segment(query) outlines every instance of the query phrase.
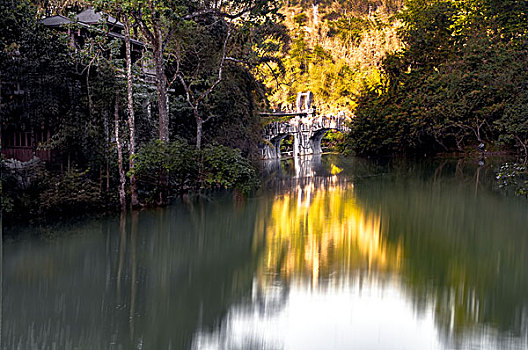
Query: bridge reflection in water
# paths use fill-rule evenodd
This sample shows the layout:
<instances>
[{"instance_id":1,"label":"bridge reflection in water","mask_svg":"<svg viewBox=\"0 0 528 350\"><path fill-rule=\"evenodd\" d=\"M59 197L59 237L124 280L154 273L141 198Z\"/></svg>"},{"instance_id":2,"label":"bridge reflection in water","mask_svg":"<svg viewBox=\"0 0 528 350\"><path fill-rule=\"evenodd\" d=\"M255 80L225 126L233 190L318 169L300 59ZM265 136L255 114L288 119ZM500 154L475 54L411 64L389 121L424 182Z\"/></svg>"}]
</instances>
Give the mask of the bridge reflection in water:
<instances>
[{"instance_id":1,"label":"bridge reflection in water","mask_svg":"<svg viewBox=\"0 0 528 350\"><path fill-rule=\"evenodd\" d=\"M390 245L384 239L383 228L379 212L368 212L357 204L354 194L354 185L346 179L335 175L327 177L303 177L292 180L297 182L294 190L275 197L268 217L260 217L257 223L255 246L264 245L266 249L258 268L258 282L267 285L278 279L286 281L296 280L303 283L309 280L312 286L317 286L321 280L326 284L347 275L352 271L367 272L373 269L378 271L397 270L400 266L402 253L400 245Z\"/></svg>"},{"instance_id":2,"label":"bridge reflection in water","mask_svg":"<svg viewBox=\"0 0 528 350\"><path fill-rule=\"evenodd\" d=\"M202 334L194 340L196 348L275 348L298 349L349 348L354 344L367 346L379 337L357 336L362 332L374 327L382 313L389 313L378 326L392 330L404 312L405 304L396 287L404 253L401 242L390 243L386 238L387 231L379 210L367 210L358 203L353 182L349 177L339 175L341 169L333 163L323 164L320 156L291 159L292 167L278 161L266 161L266 171L274 174L273 187L273 200L265 200L269 205L260 209L256 220L253 246L254 256L258 257L257 266L254 276L252 301L232 308L220 333ZM402 329L401 334L387 337L377 344L384 347L405 343L404 336L413 339L411 343L420 347L428 345L428 337L433 337L434 327L430 318L429 327L416 332L417 328ZM377 293L387 294L386 298L378 298ZM407 322L415 326L412 316ZM375 317L365 317L370 311Z\"/></svg>"}]
</instances>

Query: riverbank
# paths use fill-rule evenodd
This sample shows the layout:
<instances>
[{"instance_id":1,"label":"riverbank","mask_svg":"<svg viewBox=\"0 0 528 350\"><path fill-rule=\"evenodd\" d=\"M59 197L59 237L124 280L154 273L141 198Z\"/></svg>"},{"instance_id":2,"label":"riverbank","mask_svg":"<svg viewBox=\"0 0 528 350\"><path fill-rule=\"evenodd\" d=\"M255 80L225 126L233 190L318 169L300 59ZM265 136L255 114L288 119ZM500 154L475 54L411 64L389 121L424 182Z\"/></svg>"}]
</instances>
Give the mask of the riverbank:
<instances>
[{"instance_id":1,"label":"riverbank","mask_svg":"<svg viewBox=\"0 0 528 350\"><path fill-rule=\"evenodd\" d=\"M289 157L273 161L266 161L259 166L263 168L259 171L246 160L244 168L253 175L245 178L238 177L239 181L232 170L230 180L231 187L217 180L228 175L216 172L217 181L201 185L197 182L187 187L172 187L171 192L170 203L187 203L206 198L216 198L223 193L238 199L256 191L259 182L265 187L276 178L280 179L287 175L302 178L313 175L301 171L306 164L316 162L314 167L320 170L326 167L337 174L342 170L332 166L334 161L352 161L361 164L372 172L375 166L381 169L397 169L411 176L420 164L435 164L437 173L454 167L455 173L463 174L466 167L481 169L492 176L487 175L489 179L494 179L494 183L490 185L500 192L509 195L526 196L528 185L528 173L525 167L517 162L509 155L485 152L483 159L479 153L461 157L454 153L446 153L424 158L379 158L363 159L340 155L336 153L329 153L316 157L311 156L299 158ZM12 200L15 195L12 188L3 194L3 206L11 206L10 211L4 210L3 224L7 232L14 227L28 225L47 227L57 222L64 222L72 219L79 220L115 216L120 213L117 193L108 194L100 191L100 187L92 183L80 172L75 170L66 173L63 178L52 177L46 180L40 177L34 180L42 186L29 187L16 193L18 199ZM53 186L58 192L43 189L42 183L50 184L55 178L60 181ZM143 203L139 210L161 206L154 201ZM141 193L142 198L154 198L157 192L152 189L149 193ZM233 162L224 162L222 167L229 167ZM4 176L4 181L8 181L9 176ZM174 173L169 176L182 176ZM212 174L208 178L216 178ZM243 186L236 188L236 184ZM5 187L9 182L4 182ZM240 189L245 187L246 191Z\"/></svg>"},{"instance_id":2,"label":"riverbank","mask_svg":"<svg viewBox=\"0 0 528 350\"><path fill-rule=\"evenodd\" d=\"M402 24L399 35L402 40L403 48L387 55L381 66L383 73L379 83L365 89L358 95L356 115L351 125L349 145L359 155L406 154L432 154L442 152L463 151L469 148L501 152L505 149L510 149L521 155L524 163L528 163L528 131L526 124L528 70L525 63L528 59L526 23L526 5L515 6L513 1L503 1L500 8L485 0L451 2L447 1L431 2L409 1L399 14ZM464 20L459 16L464 12Z\"/></svg>"},{"instance_id":3,"label":"riverbank","mask_svg":"<svg viewBox=\"0 0 528 350\"><path fill-rule=\"evenodd\" d=\"M196 195L225 190L246 194L256 189L259 182L257 166L241 155L240 151L228 147L216 145L207 145L201 150L180 141L175 141L165 145L156 142L141 148L136 158L134 173L137 184L140 207L165 206L169 202L159 202L160 194L163 190L168 199L187 195ZM81 170L74 166L63 171L51 169L42 162L35 160L23 166L9 167L7 162L2 162L2 203L4 224L9 225L30 220L43 221L64 218L92 213L119 212L120 202L116 183L91 169ZM125 196L130 197L129 182L127 183ZM162 182L163 177L167 183Z\"/></svg>"}]
</instances>

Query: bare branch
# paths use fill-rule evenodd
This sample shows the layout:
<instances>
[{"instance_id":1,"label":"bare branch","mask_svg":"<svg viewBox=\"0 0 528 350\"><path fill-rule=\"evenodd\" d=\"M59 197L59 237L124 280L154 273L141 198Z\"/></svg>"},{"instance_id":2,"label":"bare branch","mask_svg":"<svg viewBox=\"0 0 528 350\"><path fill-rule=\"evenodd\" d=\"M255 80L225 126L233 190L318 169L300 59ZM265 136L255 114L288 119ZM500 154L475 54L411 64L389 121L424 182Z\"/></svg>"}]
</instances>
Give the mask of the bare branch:
<instances>
[{"instance_id":1,"label":"bare branch","mask_svg":"<svg viewBox=\"0 0 528 350\"><path fill-rule=\"evenodd\" d=\"M99 57L99 50L93 57L88 64L80 73L81 75L85 73L88 69L88 71L90 70L92 65L97 58Z\"/></svg>"},{"instance_id":2,"label":"bare branch","mask_svg":"<svg viewBox=\"0 0 528 350\"><path fill-rule=\"evenodd\" d=\"M187 85L183 76L181 73L178 73L177 75L184 88L186 96L186 100L191 107L192 108L194 109L198 107L198 103L195 103L195 100L189 85Z\"/></svg>"},{"instance_id":3,"label":"bare branch","mask_svg":"<svg viewBox=\"0 0 528 350\"><path fill-rule=\"evenodd\" d=\"M163 41L162 48L163 51L165 51L166 47L168 44L169 40L173 33L175 27L173 22L172 21L168 32L168 33Z\"/></svg>"},{"instance_id":4,"label":"bare branch","mask_svg":"<svg viewBox=\"0 0 528 350\"><path fill-rule=\"evenodd\" d=\"M139 11L134 11L133 14L134 18L139 25L140 29L142 33L153 46L156 41L154 34L152 32L146 23L145 19L143 17L141 5L140 6L138 10Z\"/></svg>"},{"instance_id":5,"label":"bare branch","mask_svg":"<svg viewBox=\"0 0 528 350\"><path fill-rule=\"evenodd\" d=\"M205 123L212 119L213 118L217 117L214 115L210 115L205 119L204 118L203 123Z\"/></svg>"},{"instance_id":6,"label":"bare branch","mask_svg":"<svg viewBox=\"0 0 528 350\"><path fill-rule=\"evenodd\" d=\"M265 61L266 66L270 69L271 74L272 74L277 85L277 88L279 88L281 84L279 81L279 76L270 65L268 61Z\"/></svg>"},{"instance_id":7,"label":"bare branch","mask_svg":"<svg viewBox=\"0 0 528 350\"><path fill-rule=\"evenodd\" d=\"M176 71L173 76L173 78L169 81L167 81L167 88L170 88L172 85L178 78L180 74L180 58L177 50L175 57L176 63Z\"/></svg>"},{"instance_id":8,"label":"bare branch","mask_svg":"<svg viewBox=\"0 0 528 350\"><path fill-rule=\"evenodd\" d=\"M249 7L244 9L239 12L232 14L218 10L219 9L209 9L201 10L185 16L182 18L185 20L192 20L196 18L208 15L214 15L218 17L221 17L231 19L235 19L240 17L249 12L254 8L250 7Z\"/></svg>"},{"instance_id":9,"label":"bare branch","mask_svg":"<svg viewBox=\"0 0 528 350\"><path fill-rule=\"evenodd\" d=\"M249 64L249 62L232 57L228 56L224 58L226 59L224 60L229 61L237 63L245 64Z\"/></svg>"},{"instance_id":10,"label":"bare branch","mask_svg":"<svg viewBox=\"0 0 528 350\"><path fill-rule=\"evenodd\" d=\"M210 88L200 95L196 101L197 103L198 104L209 95L222 80L223 76L223 70L226 59L227 49L227 45L230 37L231 31L231 27L228 27L228 31L224 42L222 56L219 68L217 80L212 84Z\"/></svg>"}]
</instances>

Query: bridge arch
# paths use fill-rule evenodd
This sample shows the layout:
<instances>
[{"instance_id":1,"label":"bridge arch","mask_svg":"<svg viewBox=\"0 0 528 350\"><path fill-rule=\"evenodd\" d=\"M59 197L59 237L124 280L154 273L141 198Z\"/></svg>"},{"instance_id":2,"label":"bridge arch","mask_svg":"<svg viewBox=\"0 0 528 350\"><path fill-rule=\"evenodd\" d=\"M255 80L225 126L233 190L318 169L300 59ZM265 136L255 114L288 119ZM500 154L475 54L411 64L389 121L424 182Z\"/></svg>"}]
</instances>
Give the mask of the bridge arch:
<instances>
[{"instance_id":1,"label":"bridge arch","mask_svg":"<svg viewBox=\"0 0 528 350\"><path fill-rule=\"evenodd\" d=\"M332 117L329 118L325 117L311 118L300 118L292 119L287 122L275 122L268 125L265 129L265 135L266 143L262 150L262 157L265 159L277 159L281 158L280 147L281 141L289 135L292 135L294 139L294 156L312 155L311 154L317 155L322 153L321 141L327 132L333 130L346 133L349 130L346 117Z\"/></svg>"},{"instance_id":2,"label":"bridge arch","mask_svg":"<svg viewBox=\"0 0 528 350\"><path fill-rule=\"evenodd\" d=\"M339 128L324 128L318 130L314 132L310 139L310 145L313 151L314 156L315 155L319 155L323 152L322 147L322 141L325 136L327 133L332 131L336 132L343 133L343 131L338 129Z\"/></svg>"},{"instance_id":3,"label":"bridge arch","mask_svg":"<svg viewBox=\"0 0 528 350\"><path fill-rule=\"evenodd\" d=\"M313 154L317 155L322 153L321 141L326 133L330 130L335 130L343 133L349 131L348 122L351 119L341 112L336 115L317 115L316 109L312 108L313 94L310 92L298 94L296 104L297 110L293 111L262 113L262 115L267 116L284 118L291 117L286 121L277 121L269 123L264 129L264 137L266 141L261 149L263 159L276 159L281 158L280 147L281 141L290 134L294 139L294 156L312 155Z\"/></svg>"},{"instance_id":4,"label":"bridge arch","mask_svg":"<svg viewBox=\"0 0 528 350\"><path fill-rule=\"evenodd\" d=\"M290 133L281 133L273 137L268 140L269 144L265 147L265 151L264 158L267 159L280 159L281 155L280 148L282 140L289 136L294 136Z\"/></svg>"},{"instance_id":5,"label":"bridge arch","mask_svg":"<svg viewBox=\"0 0 528 350\"><path fill-rule=\"evenodd\" d=\"M322 149L321 144L322 139L327 132L333 129L327 129L326 128L315 131L310 139L310 145L313 151L313 154L320 154L322 153Z\"/></svg>"}]
</instances>

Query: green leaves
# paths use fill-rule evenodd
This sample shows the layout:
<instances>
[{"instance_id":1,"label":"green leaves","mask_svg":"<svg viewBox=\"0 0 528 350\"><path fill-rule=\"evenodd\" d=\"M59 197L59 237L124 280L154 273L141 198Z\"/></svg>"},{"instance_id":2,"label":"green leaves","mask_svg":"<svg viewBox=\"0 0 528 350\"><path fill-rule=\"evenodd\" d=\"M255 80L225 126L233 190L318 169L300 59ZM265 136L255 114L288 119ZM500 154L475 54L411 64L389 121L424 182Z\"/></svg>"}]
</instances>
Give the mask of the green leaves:
<instances>
[{"instance_id":1,"label":"green leaves","mask_svg":"<svg viewBox=\"0 0 528 350\"><path fill-rule=\"evenodd\" d=\"M168 174L170 190L172 194L179 194L191 191L216 190L222 189L239 191L246 194L258 187L258 179L255 169L247 159L241 156L240 151L225 146L215 145L208 145L201 150L197 150L186 142L181 139L165 144L158 140L152 142L142 147L137 154L135 173L139 186L138 190L143 202L155 201L160 190L160 175L164 173Z\"/></svg>"},{"instance_id":2,"label":"green leaves","mask_svg":"<svg viewBox=\"0 0 528 350\"><path fill-rule=\"evenodd\" d=\"M167 144L159 140L152 141L141 148L136 156L135 172L139 185L139 191L145 196L150 196L154 197L161 189L160 179L163 174L168 174L169 178L169 185L172 189L174 193L180 193L194 187L193 181L197 178L198 166L193 149L184 141L179 139Z\"/></svg>"},{"instance_id":3,"label":"green leaves","mask_svg":"<svg viewBox=\"0 0 528 350\"><path fill-rule=\"evenodd\" d=\"M383 67L387 77L387 86L378 97L366 89L359 100L357 115L349 140L351 147L361 154L424 153L443 151L465 151L482 142L493 149L493 144L499 142L506 147L517 146L523 154L527 154L528 131L525 127L527 118L525 90L528 85L528 71L526 67L528 52L525 46L519 45L518 39L527 38L525 29L521 30L515 26L506 27L506 17L519 15L514 11L504 10L507 15L499 14L489 0L468 0L459 2L410 0L400 16L404 23L401 35L406 45L403 50L386 58ZM518 30L514 35L503 35L511 30Z\"/></svg>"},{"instance_id":4,"label":"green leaves","mask_svg":"<svg viewBox=\"0 0 528 350\"><path fill-rule=\"evenodd\" d=\"M75 168L73 168L62 174L54 176L49 176L44 179L46 190L40 193L40 207L43 212L70 213L82 212L90 208L94 209L100 207L103 203L99 185L90 179L88 175L89 170L81 171Z\"/></svg>"},{"instance_id":5,"label":"green leaves","mask_svg":"<svg viewBox=\"0 0 528 350\"><path fill-rule=\"evenodd\" d=\"M225 189L235 189L245 194L247 194L258 186L258 178L255 170L248 160L242 157L238 150L223 146L215 145L210 145L201 150L203 163L202 168L203 188L213 190L222 188Z\"/></svg>"},{"instance_id":6,"label":"green leaves","mask_svg":"<svg viewBox=\"0 0 528 350\"><path fill-rule=\"evenodd\" d=\"M357 44L361 38L364 31L368 28L369 24L367 20L357 17L353 16L349 16L346 18L340 18L336 20L328 22L329 31L328 35L331 37L336 35L341 40L344 45Z\"/></svg>"}]
</instances>

